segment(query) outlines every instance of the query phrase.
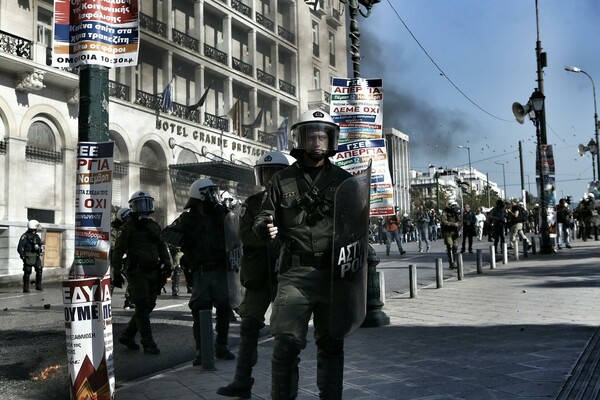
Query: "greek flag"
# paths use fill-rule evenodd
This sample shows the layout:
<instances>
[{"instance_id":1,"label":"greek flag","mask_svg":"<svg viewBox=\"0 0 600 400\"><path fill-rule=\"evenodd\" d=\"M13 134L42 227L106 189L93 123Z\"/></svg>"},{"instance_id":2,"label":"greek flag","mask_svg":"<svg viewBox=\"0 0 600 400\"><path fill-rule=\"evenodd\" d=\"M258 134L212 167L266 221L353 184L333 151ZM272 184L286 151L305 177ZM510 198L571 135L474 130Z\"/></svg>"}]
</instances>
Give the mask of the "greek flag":
<instances>
[{"instance_id":1,"label":"greek flag","mask_svg":"<svg viewBox=\"0 0 600 400\"><path fill-rule=\"evenodd\" d=\"M277 130L276 135L277 145L277 149L278 151L287 150L288 148L288 117L285 117L283 122L281 124Z\"/></svg>"},{"instance_id":2,"label":"greek flag","mask_svg":"<svg viewBox=\"0 0 600 400\"><path fill-rule=\"evenodd\" d=\"M305 3L315 11L319 11L321 7L321 0L304 0Z\"/></svg>"}]
</instances>

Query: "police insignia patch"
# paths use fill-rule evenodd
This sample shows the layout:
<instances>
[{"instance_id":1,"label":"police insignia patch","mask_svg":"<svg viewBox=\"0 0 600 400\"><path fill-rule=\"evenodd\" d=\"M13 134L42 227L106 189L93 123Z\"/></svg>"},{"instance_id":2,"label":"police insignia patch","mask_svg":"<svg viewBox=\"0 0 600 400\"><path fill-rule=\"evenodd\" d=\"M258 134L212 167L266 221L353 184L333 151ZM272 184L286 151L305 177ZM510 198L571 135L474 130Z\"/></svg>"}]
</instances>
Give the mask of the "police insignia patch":
<instances>
[{"instance_id":1,"label":"police insignia patch","mask_svg":"<svg viewBox=\"0 0 600 400\"><path fill-rule=\"evenodd\" d=\"M245 214L246 210L246 206L244 204L240 209L240 218L243 218Z\"/></svg>"}]
</instances>

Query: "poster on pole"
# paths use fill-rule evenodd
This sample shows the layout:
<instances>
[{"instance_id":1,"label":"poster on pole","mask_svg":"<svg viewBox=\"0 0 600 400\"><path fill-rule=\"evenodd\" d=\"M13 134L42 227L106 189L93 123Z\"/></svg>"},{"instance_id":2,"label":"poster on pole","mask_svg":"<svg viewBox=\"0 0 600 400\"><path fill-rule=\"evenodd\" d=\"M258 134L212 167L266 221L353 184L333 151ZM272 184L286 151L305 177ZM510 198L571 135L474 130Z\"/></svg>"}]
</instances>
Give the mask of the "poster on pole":
<instances>
[{"instance_id":1,"label":"poster on pole","mask_svg":"<svg viewBox=\"0 0 600 400\"><path fill-rule=\"evenodd\" d=\"M82 65L99 65L107 67L117 67L136 66L138 61L139 37L138 0L54 0L54 34L52 58L52 66L73 68Z\"/></svg>"},{"instance_id":2,"label":"poster on pole","mask_svg":"<svg viewBox=\"0 0 600 400\"><path fill-rule=\"evenodd\" d=\"M338 153L333 158L334 163L352 173L357 174L366 169L369 160L373 161L371 181L370 216L378 216L391 215L395 213L392 181L389 167L387 151L382 129L383 121L382 109L383 95L382 79L342 78L333 78L330 110L332 118L340 127L340 136L338 148Z\"/></svg>"},{"instance_id":3,"label":"poster on pole","mask_svg":"<svg viewBox=\"0 0 600 400\"><path fill-rule=\"evenodd\" d=\"M110 233L112 190L114 142L78 142L75 203L76 208L75 221L75 251L74 264L69 274L70 278L104 277L107 273L109 268Z\"/></svg>"},{"instance_id":4,"label":"poster on pole","mask_svg":"<svg viewBox=\"0 0 600 400\"><path fill-rule=\"evenodd\" d=\"M113 359L113 342L110 277L96 278L63 280L62 285L66 336L67 358L70 375L70 387L71 399L110 400L114 398L115 386Z\"/></svg>"}]
</instances>

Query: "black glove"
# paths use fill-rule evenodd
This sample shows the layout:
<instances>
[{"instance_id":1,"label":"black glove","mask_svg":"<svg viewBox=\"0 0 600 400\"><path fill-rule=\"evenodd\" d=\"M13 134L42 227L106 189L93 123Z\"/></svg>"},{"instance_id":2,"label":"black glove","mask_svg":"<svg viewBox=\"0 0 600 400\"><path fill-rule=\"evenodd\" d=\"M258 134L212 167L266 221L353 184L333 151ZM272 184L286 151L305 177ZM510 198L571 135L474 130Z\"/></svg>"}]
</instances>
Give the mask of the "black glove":
<instances>
[{"instance_id":1,"label":"black glove","mask_svg":"<svg viewBox=\"0 0 600 400\"><path fill-rule=\"evenodd\" d=\"M164 263L161 269L161 274L164 278L165 276L165 280L171 277L172 273L172 265L169 263Z\"/></svg>"},{"instance_id":2,"label":"black glove","mask_svg":"<svg viewBox=\"0 0 600 400\"><path fill-rule=\"evenodd\" d=\"M125 281L125 279L122 273L120 272L115 272L113 276L111 284L115 287L122 288Z\"/></svg>"}]
</instances>

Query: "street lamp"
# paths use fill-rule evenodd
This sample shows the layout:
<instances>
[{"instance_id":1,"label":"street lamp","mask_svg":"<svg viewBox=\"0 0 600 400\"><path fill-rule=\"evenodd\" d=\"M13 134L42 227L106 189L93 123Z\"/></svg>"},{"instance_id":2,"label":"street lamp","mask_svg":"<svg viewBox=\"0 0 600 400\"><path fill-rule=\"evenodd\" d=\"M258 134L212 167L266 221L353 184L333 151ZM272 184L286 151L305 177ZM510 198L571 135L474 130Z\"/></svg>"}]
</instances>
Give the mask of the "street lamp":
<instances>
[{"instance_id":1,"label":"street lamp","mask_svg":"<svg viewBox=\"0 0 600 400\"><path fill-rule=\"evenodd\" d=\"M595 164L596 157L598 153L598 149L597 142L593 140L595 139L590 139L590 140L586 146L582 144L581 143L578 147L578 152L580 156L584 156L587 151L589 151L592 155L593 180L596 181L596 162Z\"/></svg>"},{"instance_id":2,"label":"street lamp","mask_svg":"<svg viewBox=\"0 0 600 400\"><path fill-rule=\"evenodd\" d=\"M380 0L339 0L343 4L348 4L350 11L349 15L350 17L350 31L349 36L351 40L351 57L353 65L353 74L354 78L360 78L360 31L357 17L359 12L363 17L367 18L371 14L371 9L375 4L380 2ZM359 8L361 4L366 10L366 12Z\"/></svg>"},{"instance_id":3,"label":"street lamp","mask_svg":"<svg viewBox=\"0 0 600 400\"><path fill-rule=\"evenodd\" d=\"M565 70L569 72L582 73L587 76L590 80L592 84L593 91L594 109L594 115L595 137L595 142L599 144L599 128L597 110L596 102L595 85L593 80L591 76L580 68L572 66L566 66ZM596 152L592 155L596 157L597 174L598 178L600 179L600 152Z\"/></svg>"},{"instance_id":4,"label":"street lamp","mask_svg":"<svg viewBox=\"0 0 600 400\"><path fill-rule=\"evenodd\" d=\"M506 200L507 197L506 183L505 172L505 167L504 163L498 162L494 162L495 164L500 165L502 166L503 176L504 196Z\"/></svg>"},{"instance_id":5,"label":"street lamp","mask_svg":"<svg viewBox=\"0 0 600 400\"><path fill-rule=\"evenodd\" d=\"M469 188L471 192L472 190L472 173L471 162L470 151L470 147L466 146L459 145L456 147L460 148L469 150L468 151L468 155L469 169Z\"/></svg>"}]
</instances>

